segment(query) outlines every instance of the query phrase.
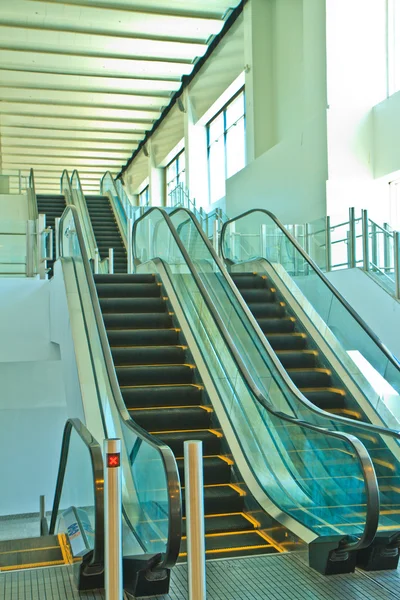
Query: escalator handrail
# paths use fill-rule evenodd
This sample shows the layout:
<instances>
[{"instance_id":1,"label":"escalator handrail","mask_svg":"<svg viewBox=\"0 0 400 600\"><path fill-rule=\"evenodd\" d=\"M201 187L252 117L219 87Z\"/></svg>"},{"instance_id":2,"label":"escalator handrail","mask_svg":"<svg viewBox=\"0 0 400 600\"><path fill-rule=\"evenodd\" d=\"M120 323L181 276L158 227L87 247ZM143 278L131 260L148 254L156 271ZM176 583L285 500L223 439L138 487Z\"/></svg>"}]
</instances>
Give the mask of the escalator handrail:
<instances>
[{"instance_id":1,"label":"escalator handrail","mask_svg":"<svg viewBox=\"0 0 400 600\"><path fill-rule=\"evenodd\" d=\"M152 207L134 223L132 235L134 253L136 249L136 233L140 222L156 211L162 216L173 238L183 257L191 275L196 283L201 295L237 365L240 374L255 398L262 407L275 417L302 428L308 429L340 440L352 446L363 473L367 505L364 532L357 541L347 543L345 538L340 548L353 551L369 546L374 538L378 527L380 507L379 493L374 466L370 457L365 447L358 438L350 434L330 430L313 425L275 410L270 402L263 394L247 369L237 348L229 332L221 318L213 302L185 248L168 214L160 208ZM185 209L178 208L177 210L184 210L189 214L191 213Z\"/></svg>"},{"instance_id":2,"label":"escalator handrail","mask_svg":"<svg viewBox=\"0 0 400 600\"><path fill-rule=\"evenodd\" d=\"M57 480L50 523L49 534L54 536L64 484L65 473L67 466L71 435L74 430L77 433L87 448L90 455L93 476L94 496L94 511L95 521L93 554L91 560L91 564L101 565L104 564L104 551L105 547L104 526L104 474L102 450L99 444L82 422L78 419L68 419L64 427Z\"/></svg>"},{"instance_id":3,"label":"escalator handrail","mask_svg":"<svg viewBox=\"0 0 400 600\"><path fill-rule=\"evenodd\" d=\"M322 271L304 250L298 242L273 213L265 209L252 209L245 212L240 215L229 220L224 223L221 231L220 242L221 254L225 262L229 260L225 255L223 243L227 227L232 223L253 213L260 212L267 215L277 226L293 245L300 254L340 303L351 315L355 319L358 324L377 346L391 364L400 372L400 364L395 357L353 308L333 285Z\"/></svg>"},{"instance_id":4,"label":"escalator handrail","mask_svg":"<svg viewBox=\"0 0 400 600\"><path fill-rule=\"evenodd\" d=\"M114 403L126 426L131 429L136 436L151 447L160 455L164 468L167 480L169 529L167 548L160 567L168 568L174 566L178 557L181 540L181 501L179 473L173 452L166 444L137 425L128 412L122 397L110 348L93 276L86 250L77 208L70 204L65 210L60 220L60 232L62 231L62 224L70 209L73 212L76 230L81 252L97 329L99 336ZM62 238L61 233L59 239L60 246L58 255L62 256Z\"/></svg>"},{"instance_id":5,"label":"escalator handrail","mask_svg":"<svg viewBox=\"0 0 400 600\"><path fill-rule=\"evenodd\" d=\"M400 431L365 422L355 420L339 415L328 413L322 409L315 405L302 394L287 373L269 343L266 337L260 329L258 324L243 298L227 272L225 267L204 233L197 220L187 209L181 208L177 208L171 215L171 217L179 211L185 212L196 227L213 259L217 264L224 279L227 284L246 315L251 327L277 370L280 376L284 381L286 385L296 397L298 401L320 417L332 421L338 422L339 424L381 435L391 437L400 441Z\"/></svg>"},{"instance_id":6,"label":"escalator handrail","mask_svg":"<svg viewBox=\"0 0 400 600\"><path fill-rule=\"evenodd\" d=\"M89 213L87 205L85 196L81 185L79 173L77 169L74 169L71 175L70 184L69 188L72 192L74 181L76 182L76 187L79 193L84 205L84 213L82 216L85 220L84 224L90 238L90 242L92 246L91 251L93 254L92 258L94 259L94 255L97 248L97 243L91 219Z\"/></svg>"}]
</instances>

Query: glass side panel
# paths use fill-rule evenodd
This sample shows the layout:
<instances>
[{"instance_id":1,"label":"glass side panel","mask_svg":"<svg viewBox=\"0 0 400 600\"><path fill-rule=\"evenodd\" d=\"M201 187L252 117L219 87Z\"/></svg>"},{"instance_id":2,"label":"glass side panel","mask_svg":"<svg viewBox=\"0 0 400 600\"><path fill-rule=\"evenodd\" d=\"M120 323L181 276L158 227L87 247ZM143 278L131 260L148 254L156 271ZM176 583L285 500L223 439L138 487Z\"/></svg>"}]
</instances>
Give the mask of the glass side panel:
<instances>
[{"instance_id":1,"label":"glass side panel","mask_svg":"<svg viewBox=\"0 0 400 600\"><path fill-rule=\"evenodd\" d=\"M123 512L126 525L125 533L133 532L129 546L131 552L135 538L138 552L166 552L171 524L168 513L169 501L169 485L161 453L149 442L138 437L121 397L115 398L110 383L92 303L90 296L90 291L78 237L77 227L79 224L75 218L72 210L67 208L63 216L60 233L62 256L74 258L74 268L80 292L86 333L90 349L91 362L93 375L88 375L88 386L93 376L97 395L92 399L91 404L85 404L85 411L92 417L95 412L100 410L101 430L90 427L98 442L102 443L105 437L118 437L123 440L122 461L122 482ZM152 469L151 487L143 488L144 476L149 473L149 463ZM162 523L157 522L160 511L167 516Z\"/></svg>"},{"instance_id":2,"label":"glass side panel","mask_svg":"<svg viewBox=\"0 0 400 600\"><path fill-rule=\"evenodd\" d=\"M155 272L164 266L186 319L197 342L217 391L219 400L213 404L219 418L223 415L229 420L247 464L266 499L272 502L271 513L278 518L281 511L291 516L293 520L321 535L347 532L359 535L365 523L363 512L366 502L362 473L354 452L349 443L291 420L287 421L260 403L243 376L243 372L226 342L227 331L232 336L244 368L251 373L251 378L276 410L292 416L291 393L281 385L273 366L265 361L251 337L231 298L226 292L218 267L209 257L196 229L189 226L186 212L180 210L171 217L178 231L185 232L185 246L191 254L201 281L212 298L226 328L225 333L213 318L201 286L191 272L167 224L162 212L156 210L148 214L135 225L135 258L148 262L138 266L138 272Z\"/></svg>"}]
</instances>

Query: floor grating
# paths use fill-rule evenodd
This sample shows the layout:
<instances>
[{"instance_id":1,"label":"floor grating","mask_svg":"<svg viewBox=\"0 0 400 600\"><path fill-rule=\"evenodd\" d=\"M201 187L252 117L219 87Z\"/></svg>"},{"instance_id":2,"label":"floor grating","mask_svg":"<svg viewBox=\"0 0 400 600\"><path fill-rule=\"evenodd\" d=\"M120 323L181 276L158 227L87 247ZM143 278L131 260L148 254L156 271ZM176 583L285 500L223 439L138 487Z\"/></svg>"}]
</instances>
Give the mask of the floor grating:
<instances>
[{"instance_id":1,"label":"floor grating","mask_svg":"<svg viewBox=\"0 0 400 600\"><path fill-rule=\"evenodd\" d=\"M207 600L296 600L336 600L341 597L351 600L393 600L400 597L400 570L395 571L368 573L357 571L353 574L325 577L309 569L301 552L282 555L262 556L253 558L220 560L207 563ZM80 593L74 590L69 569L65 567L49 568L0 574L0 600L104 600L105 596L101 591ZM187 565L180 565L174 569L171 578L171 589L168 595L152 597L156 600L187 600Z\"/></svg>"}]
</instances>

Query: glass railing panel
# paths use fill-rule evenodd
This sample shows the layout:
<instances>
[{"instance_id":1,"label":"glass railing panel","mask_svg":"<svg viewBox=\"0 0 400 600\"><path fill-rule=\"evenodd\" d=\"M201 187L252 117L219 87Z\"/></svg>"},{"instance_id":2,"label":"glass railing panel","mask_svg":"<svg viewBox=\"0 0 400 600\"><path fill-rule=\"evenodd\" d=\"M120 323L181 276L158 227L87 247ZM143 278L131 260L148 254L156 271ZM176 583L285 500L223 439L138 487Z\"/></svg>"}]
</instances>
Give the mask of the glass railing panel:
<instances>
[{"instance_id":1,"label":"glass railing panel","mask_svg":"<svg viewBox=\"0 0 400 600\"><path fill-rule=\"evenodd\" d=\"M193 248L198 248L192 256L199 278L195 278L161 211L153 210L136 223L134 230L136 257L148 263L138 266L138 273L165 269L186 319L197 342L218 393L223 411L228 418L248 464L267 497L282 511L321 536L344 531L358 535L364 526L363 516L354 518L355 505L361 511L366 502L363 479L354 452L347 442L289 420L293 413L290 403L290 392L279 384L273 367L263 360L225 288L218 266L207 260L206 252L196 239L196 230L191 231ZM269 409L256 396L243 375L243 369L251 374L251 378L275 409L289 416L287 421ZM201 284L205 287L224 324L224 329L214 319ZM187 213L178 213L171 218L178 231L183 222L187 228ZM227 330L234 338L238 356L233 356L225 338Z\"/></svg>"},{"instance_id":2,"label":"glass railing panel","mask_svg":"<svg viewBox=\"0 0 400 600\"><path fill-rule=\"evenodd\" d=\"M307 224L307 230L305 248L307 252L321 269L326 270L326 218L320 218Z\"/></svg>"},{"instance_id":3,"label":"glass railing panel","mask_svg":"<svg viewBox=\"0 0 400 600\"><path fill-rule=\"evenodd\" d=\"M76 213L72 208L67 208L61 220L61 256L65 258L69 257L74 259L74 267L80 294L87 338L89 344L92 369L97 395L94 406L84 406L90 416L95 410L100 411L101 426L97 423L97 439L101 442L106 437L120 437L123 441L123 449L121 454L123 511L128 533L133 531L134 537L130 536L130 553L136 540L136 552L159 552L166 555L172 533L178 524L170 518L171 502L176 502L179 508L179 480L174 460L168 472L165 466L165 456L172 456L171 451L166 447L154 441L152 437L136 427L132 421L125 407L116 378L110 380L110 372L115 373L110 352L106 341L108 355L105 354L104 345L96 316L96 307L93 303L93 290L90 286L87 257L82 250L82 233ZM143 487L144 477L148 476L150 466L152 470L149 486ZM169 493L172 486L174 481L176 495L171 501ZM163 521L159 523L155 518L161 512L166 515ZM101 319L100 307L97 308ZM175 535L180 536L179 529ZM94 295L97 301L96 291Z\"/></svg>"}]
</instances>

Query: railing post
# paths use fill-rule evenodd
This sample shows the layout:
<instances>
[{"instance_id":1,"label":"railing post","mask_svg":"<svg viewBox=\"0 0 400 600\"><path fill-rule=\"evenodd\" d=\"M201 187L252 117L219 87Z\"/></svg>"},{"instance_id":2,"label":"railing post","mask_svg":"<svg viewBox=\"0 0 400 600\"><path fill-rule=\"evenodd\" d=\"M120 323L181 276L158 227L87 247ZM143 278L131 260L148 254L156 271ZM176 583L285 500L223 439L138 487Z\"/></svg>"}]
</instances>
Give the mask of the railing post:
<instances>
[{"instance_id":1,"label":"railing post","mask_svg":"<svg viewBox=\"0 0 400 600\"><path fill-rule=\"evenodd\" d=\"M37 243L38 263L38 267L40 279L46 279L47 275L47 263L45 258L46 254L43 247L44 241L43 235L46 227L46 216L43 214L39 214L37 222Z\"/></svg>"},{"instance_id":2,"label":"railing post","mask_svg":"<svg viewBox=\"0 0 400 600\"><path fill-rule=\"evenodd\" d=\"M34 245L35 227L35 221L29 220L27 221L26 238L26 277L33 277L36 275L35 268Z\"/></svg>"},{"instance_id":3,"label":"railing post","mask_svg":"<svg viewBox=\"0 0 400 600\"><path fill-rule=\"evenodd\" d=\"M349 226L348 249L348 256L349 268L356 268L356 232L355 211L355 207L350 207L349 210Z\"/></svg>"},{"instance_id":4,"label":"railing post","mask_svg":"<svg viewBox=\"0 0 400 600\"><path fill-rule=\"evenodd\" d=\"M389 224L384 222L383 227L385 231L384 238L384 272L390 272L391 266L390 240L391 234L390 236Z\"/></svg>"},{"instance_id":5,"label":"railing post","mask_svg":"<svg viewBox=\"0 0 400 600\"><path fill-rule=\"evenodd\" d=\"M377 227L375 223L376 222L371 222L371 236L372 264L376 267L378 267L378 254L377 235Z\"/></svg>"},{"instance_id":6,"label":"railing post","mask_svg":"<svg viewBox=\"0 0 400 600\"><path fill-rule=\"evenodd\" d=\"M132 238L133 224L133 220L132 218L128 218L127 225L127 255L128 253L127 270L128 274L132 274L134 269L133 266L133 247Z\"/></svg>"},{"instance_id":7,"label":"railing post","mask_svg":"<svg viewBox=\"0 0 400 600\"><path fill-rule=\"evenodd\" d=\"M113 274L114 272L114 252L113 248L109 248L108 263L109 261L109 274Z\"/></svg>"},{"instance_id":8,"label":"railing post","mask_svg":"<svg viewBox=\"0 0 400 600\"><path fill-rule=\"evenodd\" d=\"M260 255L263 259L267 257L267 229L266 224L261 224L260 229Z\"/></svg>"},{"instance_id":9,"label":"railing post","mask_svg":"<svg viewBox=\"0 0 400 600\"><path fill-rule=\"evenodd\" d=\"M394 265L395 287L395 293L396 299L400 300L400 232L397 231L393 232L394 248Z\"/></svg>"},{"instance_id":10,"label":"railing post","mask_svg":"<svg viewBox=\"0 0 400 600\"><path fill-rule=\"evenodd\" d=\"M57 260L59 257L59 245L60 225L60 218L58 217L56 218L55 219L55 227L54 231L55 235L55 259Z\"/></svg>"},{"instance_id":11,"label":"railing post","mask_svg":"<svg viewBox=\"0 0 400 600\"><path fill-rule=\"evenodd\" d=\"M94 272L95 274L99 274L99 271L100 257L98 248L95 248L94 267Z\"/></svg>"},{"instance_id":12,"label":"railing post","mask_svg":"<svg viewBox=\"0 0 400 600\"><path fill-rule=\"evenodd\" d=\"M326 261L326 270L327 272L331 271L332 265L332 258L331 237L331 225L330 216L326 216L326 245L325 249Z\"/></svg>"},{"instance_id":13,"label":"railing post","mask_svg":"<svg viewBox=\"0 0 400 600\"><path fill-rule=\"evenodd\" d=\"M215 251L219 256L219 223L218 219L215 219L213 223L213 246Z\"/></svg>"},{"instance_id":14,"label":"railing post","mask_svg":"<svg viewBox=\"0 0 400 600\"><path fill-rule=\"evenodd\" d=\"M185 441L184 446L185 492L186 520L188 564L188 582L189 600L205 600L206 596L205 540L204 523L204 502L203 479L203 462L202 441Z\"/></svg>"},{"instance_id":15,"label":"railing post","mask_svg":"<svg viewBox=\"0 0 400 600\"><path fill-rule=\"evenodd\" d=\"M312 258L311 255L310 233L310 225L309 223L305 223L304 228L305 242L304 247L307 254L309 256Z\"/></svg>"},{"instance_id":16,"label":"railing post","mask_svg":"<svg viewBox=\"0 0 400 600\"><path fill-rule=\"evenodd\" d=\"M363 270L368 272L370 267L369 254L369 227L368 210L362 210L362 235L363 257Z\"/></svg>"},{"instance_id":17,"label":"railing post","mask_svg":"<svg viewBox=\"0 0 400 600\"><path fill-rule=\"evenodd\" d=\"M120 439L106 439L104 442L105 469L104 478L104 506L105 556L105 590L106 600L123 600L122 565L122 508L121 485L121 443Z\"/></svg>"}]
</instances>

